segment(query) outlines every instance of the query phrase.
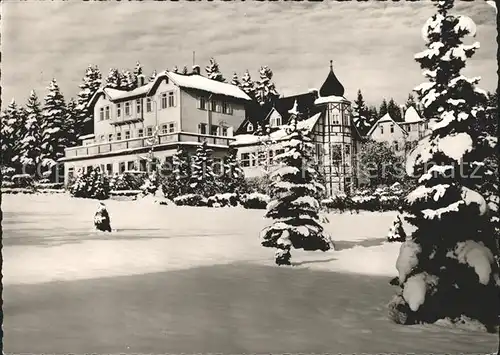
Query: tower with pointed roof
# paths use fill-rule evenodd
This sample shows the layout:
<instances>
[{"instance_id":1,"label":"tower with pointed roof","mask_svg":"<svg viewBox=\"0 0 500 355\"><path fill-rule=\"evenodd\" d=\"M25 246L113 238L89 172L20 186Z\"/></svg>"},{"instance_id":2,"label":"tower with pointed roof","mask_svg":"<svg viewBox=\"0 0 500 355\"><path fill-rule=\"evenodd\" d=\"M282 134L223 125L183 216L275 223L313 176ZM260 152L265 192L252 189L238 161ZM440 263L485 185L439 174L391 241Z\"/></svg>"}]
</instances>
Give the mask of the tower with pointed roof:
<instances>
[{"instance_id":1,"label":"tower with pointed roof","mask_svg":"<svg viewBox=\"0 0 500 355\"><path fill-rule=\"evenodd\" d=\"M344 97L345 90L333 71L333 64L330 60L330 70L327 77L319 91L319 96L314 103L323 113L319 121L315 126L313 135L316 145L317 156L325 178L327 191L333 195L339 192L345 192L352 189L356 184L355 164L354 159L357 150L355 129L352 125L351 112L351 102Z\"/></svg>"}]
</instances>

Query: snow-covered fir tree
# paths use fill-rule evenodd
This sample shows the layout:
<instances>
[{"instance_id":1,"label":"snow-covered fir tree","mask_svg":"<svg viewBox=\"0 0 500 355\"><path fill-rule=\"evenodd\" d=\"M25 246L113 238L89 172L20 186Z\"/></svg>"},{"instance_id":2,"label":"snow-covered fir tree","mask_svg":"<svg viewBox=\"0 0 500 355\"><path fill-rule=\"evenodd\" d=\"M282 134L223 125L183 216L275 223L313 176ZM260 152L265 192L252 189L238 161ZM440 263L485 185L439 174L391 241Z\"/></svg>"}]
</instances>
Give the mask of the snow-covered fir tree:
<instances>
[{"instance_id":1,"label":"snow-covered fir tree","mask_svg":"<svg viewBox=\"0 0 500 355\"><path fill-rule=\"evenodd\" d=\"M193 157L191 165L190 187L193 191L193 193L206 196L212 196L217 192L216 177L213 171L213 167L212 150L208 148L206 140L198 146L196 153Z\"/></svg>"},{"instance_id":2,"label":"snow-covered fir tree","mask_svg":"<svg viewBox=\"0 0 500 355\"><path fill-rule=\"evenodd\" d=\"M320 223L319 216L320 207L317 197L324 188L317 180L319 174L313 167L314 146L310 138L303 132L297 128L297 111L295 105L291 112L291 124L288 130L289 135L284 143L285 152L274 158L283 165L272 174L273 180L272 187L275 197L267 206L266 218L274 219L273 223L262 231L261 236L263 247L276 248L275 261L277 265L291 265L291 248L309 250L317 250L326 251L333 248L333 244Z\"/></svg>"},{"instance_id":3,"label":"snow-covered fir tree","mask_svg":"<svg viewBox=\"0 0 500 355\"><path fill-rule=\"evenodd\" d=\"M42 133L41 129L42 123L42 114L41 105L37 96L34 90L32 90L28 99L26 106L26 112L27 116L26 121L26 131L24 136L21 141L20 158L20 162L23 166L24 173L32 175L36 173L37 168L41 161L41 151Z\"/></svg>"},{"instance_id":4,"label":"snow-covered fir tree","mask_svg":"<svg viewBox=\"0 0 500 355\"><path fill-rule=\"evenodd\" d=\"M365 135L369 130L371 126L369 121L368 112L361 90L358 90L356 99L353 103L352 112L353 122L355 126L362 135Z\"/></svg>"},{"instance_id":5,"label":"snow-covered fir tree","mask_svg":"<svg viewBox=\"0 0 500 355\"><path fill-rule=\"evenodd\" d=\"M172 70L172 72L177 73L179 72L178 67L175 65Z\"/></svg>"},{"instance_id":6,"label":"snow-covered fir tree","mask_svg":"<svg viewBox=\"0 0 500 355\"><path fill-rule=\"evenodd\" d=\"M7 109L1 113L1 132L0 136L1 144L1 167L12 167L12 162L14 139L14 129L13 124L14 122L9 113Z\"/></svg>"},{"instance_id":7,"label":"snow-covered fir tree","mask_svg":"<svg viewBox=\"0 0 500 355\"><path fill-rule=\"evenodd\" d=\"M13 99L7 107L2 116L2 155L3 165L14 168L18 174L22 172L21 160L23 146L22 142L27 133L26 120L26 112L23 107L18 106L14 99Z\"/></svg>"},{"instance_id":8,"label":"snow-covered fir tree","mask_svg":"<svg viewBox=\"0 0 500 355\"><path fill-rule=\"evenodd\" d=\"M241 80L241 83L240 88L248 95L252 98L256 97L255 96L255 83L252 79L250 74L248 70L246 70Z\"/></svg>"},{"instance_id":9,"label":"snow-covered fir tree","mask_svg":"<svg viewBox=\"0 0 500 355\"><path fill-rule=\"evenodd\" d=\"M238 87L241 86L241 83L236 72L233 75L232 79L230 83L233 85L238 86Z\"/></svg>"},{"instance_id":10,"label":"snow-covered fir tree","mask_svg":"<svg viewBox=\"0 0 500 355\"><path fill-rule=\"evenodd\" d=\"M143 70L142 66L138 60L134 69L133 74L135 78L140 77L138 76L143 75Z\"/></svg>"},{"instance_id":11,"label":"snow-covered fir tree","mask_svg":"<svg viewBox=\"0 0 500 355\"><path fill-rule=\"evenodd\" d=\"M220 180L220 184L223 192L236 193L240 193L244 187L245 179L243 170L239 164L237 158L237 151L234 147L230 147L230 148L223 160L223 174Z\"/></svg>"},{"instance_id":12,"label":"snow-covered fir tree","mask_svg":"<svg viewBox=\"0 0 500 355\"><path fill-rule=\"evenodd\" d=\"M149 82L153 82L155 79L157 75L157 71L155 70L154 69L149 78Z\"/></svg>"},{"instance_id":13,"label":"snow-covered fir tree","mask_svg":"<svg viewBox=\"0 0 500 355\"><path fill-rule=\"evenodd\" d=\"M66 133L68 142L68 147L70 147L78 145L78 137L82 134L77 131L78 127L78 104L74 98L70 98L66 106L66 118L65 123L63 129Z\"/></svg>"},{"instance_id":14,"label":"snow-covered fir tree","mask_svg":"<svg viewBox=\"0 0 500 355\"><path fill-rule=\"evenodd\" d=\"M390 317L397 322L407 324L423 322L430 323L446 318L452 321L467 318L482 322L491 332L498 323L499 305L498 299L500 282L498 268L493 255L498 255L498 247L491 229L489 207L484 197L475 189L486 172L483 162L486 150L483 146L497 143L492 137L482 137L482 133L474 129L474 122L484 113L485 93L477 88L478 78L469 79L460 73L466 63L480 45L476 42L470 45L463 44L462 38L467 35L475 35L476 27L471 18L449 14L454 5L452 0L442 0L435 3L438 11L424 25L422 32L427 48L415 56L428 80L415 89L423 106L424 116L438 118L430 136L420 142L408 173L419 178L417 188L407 196L405 209L407 214L406 220L416 229L403 244L397 262L401 289L390 304Z\"/></svg>"},{"instance_id":15,"label":"snow-covered fir tree","mask_svg":"<svg viewBox=\"0 0 500 355\"><path fill-rule=\"evenodd\" d=\"M115 68L111 68L106 78L105 79L105 87L107 87L115 89L122 89L125 85L123 74L120 72Z\"/></svg>"},{"instance_id":16,"label":"snow-covered fir tree","mask_svg":"<svg viewBox=\"0 0 500 355\"><path fill-rule=\"evenodd\" d=\"M209 65L206 66L205 70L209 79L215 80L221 82L225 82L226 80L220 71L219 66L215 59L211 58L209 62Z\"/></svg>"},{"instance_id":17,"label":"snow-covered fir tree","mask_svg":"<svg viewBox=\"0 0 500 355\"><path fill-rule=\"evenodd\" d=\"M379 117L383 117L384 115L388 113L388 104L385 98L384 98L381 105L380 106L378 112Z\"/></svg>"},{"instance_id":18,"label":"snow-covered fir tree","mask_svg":"<svg viewBox=\"0 0 500 355\"><path fill-rule=\"evenodd\" d=\"M162 189L165 196L170 199L186 194L191 193L190 181L191 175L191 160L187 151L181 148L180 147L172 159L172 166L166 166L162 167L162 175L166 176L166 177L162 185Z\"/></svg>"},{"instance_id":19,"label":"snow-covered fir tree","mask_svg":"<svg viewBox=\"0 0 500 355\"><path fill-rule=\"evenodd\" d=\"M183 75L187 75L188 74L188 70L187 66L184 66L182 72Z\"/></svg>"},{"instance_id":20,"label":"snow-covered fir tree","mask_svg":"<svg viewBox=\"0 0 500 355\"><path fill-rule=\"evenodd\" d=\"M93 96L100 87L102 83L102 74L97 66L89 65L86 70L83 79L79 86L80 90L76 99L77 104L75 110L75 123L74 130L76 134L76 138L89 133L93 130L92 113L87 105Z\"/></svg>"},{"instance_id":21,"label":"snow-covered fir tree","mask_svg":"<svg viewBox=\"0 0 500 355\"><path fill-rule=\"evenodd\" d=\"M420 114L418 105L414 98L413 94L410 93L405 104L405 111L410 107L412 107Z\"/></svg>"},{"instance_id":22,"label":"snow-covered fir tree","mask_svg":"<svg viewBox=\"0 0 500 355\"><path fill-rule=\"evenodd\" d=\"M397 104L393 98L391 98L387 104L387 111L391 117L394 121L399 122L403 121L403 117L400 106Z\"/></svg>"},{"instance_id":23,"label":"snow-covered fir tree","mask_svg":"<svg viewBox=\"0 0 500 355\"><path fill-rule=\"evenodd\" d=\"M68 140L66 132L64 132L65 122L67 115L66 104L63 96L55 79L53 79L50 83L48 88L49 92L45 98L44 101L42 125L42 142L41 146L42 156L42 164L48 168L52 168L56 163L58 159L64 157L64 150L68 145Z\"/></svg>"},{"instance_id":24,"label":"snow-covered fir tree","mask_svg":"<svg viewBox=\"0 0 500 355\"><path fill-rule=\"evenodd\" d=\"M129 70L123 70L121 73L121 83L122 81L121 89L126 90L132 90L136 88L137 86L137 77Z\"/></svg>"},{"instance_id":25,"label":"snow-covered fir tree","mask_svg":"<svg viewBox=\"0 0 500 355\"><path fill-rule=\"evenodd\" d=\"M255 89L255 96L257 100L261 106L267 106L271 105L279 98L279 94L276 90L274 83L272 82L273 72L266 66L262 66L259 71L260 78L258 82L256 82Z\"/></svg>"}]
</instances>

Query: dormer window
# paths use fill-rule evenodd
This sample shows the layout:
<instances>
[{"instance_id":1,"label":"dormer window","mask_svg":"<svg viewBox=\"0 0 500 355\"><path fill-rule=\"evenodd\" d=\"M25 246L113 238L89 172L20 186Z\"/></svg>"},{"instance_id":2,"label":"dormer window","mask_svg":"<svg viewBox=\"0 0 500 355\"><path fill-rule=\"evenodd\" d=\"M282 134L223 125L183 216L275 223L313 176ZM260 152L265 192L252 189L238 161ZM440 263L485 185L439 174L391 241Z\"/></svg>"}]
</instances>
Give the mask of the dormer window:
<instances>
[{"instance_id":1,"label":"dormer window","mask_svg":"<svg viewBox=\"0 0 500 355\"><path fill-rule=\"evenodd\" d=\"M247 132L252 132L254 131L254 127L252 123L248 123L247 128Z\"/></svg>"},{"instance_id":2,"label":"dormer window","mask_svg":"<svg viewBox=\"0 0 500 355\"><path fill-rule=\"evenodd\" d=\"M270 122L270 126L272 127L276 127L281 126L282 123L281 118L282 117L276 116L275 117L271 117Z\"/></svg>"}]
</instances>

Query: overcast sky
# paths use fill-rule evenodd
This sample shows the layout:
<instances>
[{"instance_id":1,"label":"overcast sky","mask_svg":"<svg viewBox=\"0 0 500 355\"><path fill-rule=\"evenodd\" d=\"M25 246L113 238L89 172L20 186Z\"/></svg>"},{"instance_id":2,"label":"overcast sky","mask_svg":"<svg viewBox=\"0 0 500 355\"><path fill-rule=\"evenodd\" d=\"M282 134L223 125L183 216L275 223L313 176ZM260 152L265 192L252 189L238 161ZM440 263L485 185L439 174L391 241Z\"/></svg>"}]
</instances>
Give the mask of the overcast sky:
<instances>
[{"instance_id":1,"label":"overcast sky","mask_svg":"<svg viewBox=\"0 0 500 355\"><path fill-rule=\"evenodd\" d=\"M425 80L418 65L413 59L415 53L424 49L424 43L421 37L421 27L434 10L430 1L425 0L418 3L401 2L397 3L371 1L367 3L331 1L320 3L274 2L64 2L56 1L2 2L2 99L9 101L14 97L18 103L25 103L31 89L35 89L40 97L45 96L48 83L53 77L57 79L66 98L76 95L79 83L88 64L97 64L105 76L111 67L132 69L138 59L148 75L153 69L161 70L192 65L192 52L196 50L196 61L203 69L211 56L216 58L225 77L230 78L235 71L241 76L247 68L255 79L260 65L267 65L273 70L275 83L280 93L289 94L320 87L329 71L329 59L333 60L335 73L346 89L347 98L353 100L359 87L369 103L378 104L383 97L392 97L403 104L411 89ZM496 16L493 9L482 0L470 2L458 2L454 12L470 16L478 26L477 39L482 46L468 65L465 75L482 77L481 88L492 91L497 87L496 34Z\"/></svg>"}]
</instances>

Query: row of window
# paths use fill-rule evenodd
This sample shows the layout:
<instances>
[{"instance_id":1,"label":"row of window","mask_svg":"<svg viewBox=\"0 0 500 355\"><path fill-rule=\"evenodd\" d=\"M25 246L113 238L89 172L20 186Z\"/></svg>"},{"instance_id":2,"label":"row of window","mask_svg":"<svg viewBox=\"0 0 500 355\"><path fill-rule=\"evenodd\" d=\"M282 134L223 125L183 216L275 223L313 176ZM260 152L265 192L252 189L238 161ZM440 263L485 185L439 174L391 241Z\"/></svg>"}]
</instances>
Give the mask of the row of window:
<instances>
[{"instance_id":1,"label":"row of window","mask_svg":"<svg viewBox=\"0 0 500 355\"><path fill-rule=\"evenodd\" d=\"M210 130L208 128L208 124L204 123L200 123L198 126L198 133L201 134L205 134L217 136L228 136L228 127L224 126L216 125L211 125Z\"/></svg>"},{"instance_id":2,"label":"row of window","mask_svg":"<svg viewBox=\"0 0 500 355\"><path fill-rule=\"evenodd\" d=\"M418 124L409 124L405 125L405 129L409 132L411 132L413 128L413 130L418 131L420 127L419 126L420 124L416 123ZM389 130L390 128L390 133L394 133L395 128L395 124L391 124ZM383 134L384 134L384 126L382 125L380 125L380 133ZM423 127L426 131L428 128L428 124L426 121L423 126Z\"/></svg>"},{"instance_id":3,"label":"row of window","mask_svg":"<svg viewBox=\"0 0 500 355\"><path fill-rule=\"evenodd\" d=\"M137 99L134 101L129 101L118 103L116 105L116 114L117 118L121 118L123 114L125 117L132 116L133 105L135 108L135 113L139 116L142 112L142 99ZM176 106L176 97L174 91L168 91L160 94L160 109L164 109ZM110 109L109 105L100 108L99 119L100 121L107 120L111 119ZM153 107L157 103L150 97L146 97L146 112L153 112Z\"/></svg>"},{"instance_id":4,"label":"row of window","mask_svg":"<svg viewBox=\"0 0 500 355\"><path fill-rule=\"evenodd\" d=\"M214 100L210 100L203 96L200 96L198 102L198 109L205 110L209 110L215 112L231 115L233 114L233 110L231 105L227 102L226 101Z\"/></svg>"},{"instance_id":5,"label":"row of window","mask_svg":"<svg viewBox=\"0 0 500 355\"><path fill-rule=\"evenodd\" d=\"M240 156L240 163L242 167L250 167L257 166L265 164L270 164L273 162L273 158L278 155L283 153L286 151L283 149L276 149L278 150L273 150L249 153L242 153Z\"/></svg>"},{"instance_id":6,"label":"row of window","mask_svg":"<svg viewBox=\"0 0 500 355\"><path fill-rule=\"evenodd\" d=\"M123 139L127 140L128 139L134 138L133 131L127 130L123 132L116 132L115 134L111 133L107 135L100 135L99 140L101 142L117 140L118 141ZM137 133L135 137L139 138L153 136L154 132L154 126L149 126L145 128L141 128L137 129ZM162 134L174 133L176 130L176 122L170 122L162 125L161 124L159 133Z\"/></svg>"}]
</instances>

